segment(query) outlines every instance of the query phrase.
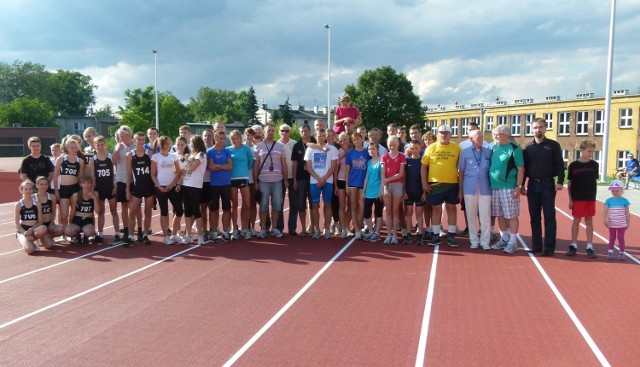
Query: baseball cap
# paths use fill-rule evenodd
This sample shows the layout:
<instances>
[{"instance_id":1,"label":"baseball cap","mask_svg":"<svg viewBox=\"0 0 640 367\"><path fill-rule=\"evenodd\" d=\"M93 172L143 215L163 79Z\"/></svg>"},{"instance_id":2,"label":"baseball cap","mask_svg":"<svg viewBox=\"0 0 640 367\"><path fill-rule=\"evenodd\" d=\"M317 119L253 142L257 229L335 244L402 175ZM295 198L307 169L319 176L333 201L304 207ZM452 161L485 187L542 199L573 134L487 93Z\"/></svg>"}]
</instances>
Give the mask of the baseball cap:
<instances>
[{"instance_id":1,"label":"baseball cap","mask_svg":"<svg viewBox=\"0 0 640 367\"><path fill-rule=\"evenodd\" d=\"M441 125L440 125L437 130L439 132L447 132L451 133L452 131L449 125L443 125L445 124Z\"/></svg>"},{"instance_id":2,"label":"baseball cap","mask_svg":"<svg viewBox=\"0 0 640 367\"><path fill-rule=\"evenodd\" d=\"M627 157L634 157L634 154L630 152L627 154Z\"/></svg>"},{"instance_id":3,"label":"baseball cap","mask_svg":"<svg viewBox=\"0 0 640 367\"><path fill-rule=\"evenodd\" d=\"M610 183L609 188L609 190L612 191L622 190L624 188L624 184L619 180L614 180Z\"/></svg>"}]
</instances>

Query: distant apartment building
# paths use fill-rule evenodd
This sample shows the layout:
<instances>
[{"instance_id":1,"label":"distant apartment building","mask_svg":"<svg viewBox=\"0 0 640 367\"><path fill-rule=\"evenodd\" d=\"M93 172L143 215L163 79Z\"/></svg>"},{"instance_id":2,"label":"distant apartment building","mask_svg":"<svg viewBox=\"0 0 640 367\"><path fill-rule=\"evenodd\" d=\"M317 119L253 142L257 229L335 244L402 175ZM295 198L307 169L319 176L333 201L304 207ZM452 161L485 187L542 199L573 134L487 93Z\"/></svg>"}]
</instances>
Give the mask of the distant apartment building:
<instances>
[{"instance_id":1,"label":"distant apartment building","mask_svg":"<svg viewBox=\"0 0 640 367\"><path fill-rule=\"evenodd\" d=\"M454 140L458 142L468 138L468 127L471 122L477 122L485 133L485 140L492 141L491 130L497 125L508 125L515 142L523 146L533 138L532 121L539 116L547 121L547 137L558 141L562 147L563 157L567 164L579 158L579 143L586 138L590 138L596 142L597 148L594 157L602 165L603 155L602 151L604 130L606 122L604 117L605 101L603 97L597 98L591 93L582 93L571 99L563 99L559 96L547 96L543 102L537 102L530 98L518 99L510 103L498 100L490 103L480 103L468 105L455 105L451 107L427 107L425 115L426 125L434 128L444 123L451 127ZM612 174L615 169L623 167L627 152L633 152L637 157L640 152L640 94L629 94L629 90L615 90L612 97L609 124L609 152L607 161L608 175Z\"/></svg>"}]
</instances>

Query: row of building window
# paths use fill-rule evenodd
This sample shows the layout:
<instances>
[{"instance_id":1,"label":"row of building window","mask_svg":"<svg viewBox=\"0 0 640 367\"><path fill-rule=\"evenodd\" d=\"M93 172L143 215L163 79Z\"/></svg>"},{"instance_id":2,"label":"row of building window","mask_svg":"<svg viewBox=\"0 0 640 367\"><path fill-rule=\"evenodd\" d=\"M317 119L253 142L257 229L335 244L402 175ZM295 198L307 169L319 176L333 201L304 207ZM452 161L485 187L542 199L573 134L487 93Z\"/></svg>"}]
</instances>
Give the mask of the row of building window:
<instances>
[{"instance_id":1,"label":"row of building window","mask_svg":"<svg viewBox=\"0 0 640 367\"><path fill-rule=\"evenodd\" d=\"M497 126L510 124L511 135L518 136L522 134L521 127L523 122L522 115L511 115L508 122L508 115L497 115ZM575 135L589 135L589 127L590 111L577 111L575 120L574 131ZM572 121L571 112L557 112L558 132L558 136L566 136L570 135L570 129ZM625 129L632 128L632 108L620 108L618 127ZM593 135L603 135L604 131L604 110L595 110L593 122ZM468 129L470 122L474 122L480 126L480 117L460 118L461 136L468 136ZM525 136L533 136L532 123L536 116L535 114L524 114L524 129ZM542 117L547 121L547 130L553 130L554 126L554 117L553 113L544 113ZM449 122L454 137L458 136L459 127L457 118L452 118ZM485 127L486 131L492 131L494 127L494 116L486 116ZM438 120L429 120L429 124L434 131L438 125ZM443 119L440 124L447 124L447 120Z\"/></svg>"},{"instance_id":2,"label":"row of building window","mask_svg":"<svg viewBox=\"0 0 640 367\"><path fill-rule=\"evenodd\" d=\"M616 169L623 169L627 160L627 156L630 151L618 150L616 153ZM603 167L602 158L602 151L598 150L594 152L593 159L599 163L600 172L599 173L601 176ZM565 167L567 167L569 160L569 156L570 150L564 149L562 151L563 159L565 163ZM578 160L580 156L580 150L573 150L573 154L572 161ZM640 151L636 152L636 157L640 155Z\"/></svg>"}]
</instances>

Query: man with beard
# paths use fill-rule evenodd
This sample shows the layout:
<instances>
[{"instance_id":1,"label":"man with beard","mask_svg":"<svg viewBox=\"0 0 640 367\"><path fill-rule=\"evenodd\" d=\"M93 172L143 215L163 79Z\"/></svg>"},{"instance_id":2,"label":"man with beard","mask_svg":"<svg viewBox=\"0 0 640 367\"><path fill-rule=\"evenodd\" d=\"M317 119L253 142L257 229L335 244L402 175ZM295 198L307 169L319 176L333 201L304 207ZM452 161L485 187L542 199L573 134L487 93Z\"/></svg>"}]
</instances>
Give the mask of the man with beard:
<instances>
[{"instance_id":1,"label":"man with beard","mask_svg":"<svg viewBox=\"0 0 640 367\"><path fill-rule=\"evenodd\" d=\"M553 256L556 244L556 228L555 203L556 191L562 190L564 179L564 162L562 156L562 151L559 143L551 139L545 137L546 127L546 121L542 118L536 118L532 124L535 138L524 147L525 176L528 180L528 187L522 187L522 194L527 196L532 232L532 243L529 252L534 253L542 252L542 256ZM544 213L545 230L544 245L542 237L541 212Z\"/></svg>"}]
</instances>

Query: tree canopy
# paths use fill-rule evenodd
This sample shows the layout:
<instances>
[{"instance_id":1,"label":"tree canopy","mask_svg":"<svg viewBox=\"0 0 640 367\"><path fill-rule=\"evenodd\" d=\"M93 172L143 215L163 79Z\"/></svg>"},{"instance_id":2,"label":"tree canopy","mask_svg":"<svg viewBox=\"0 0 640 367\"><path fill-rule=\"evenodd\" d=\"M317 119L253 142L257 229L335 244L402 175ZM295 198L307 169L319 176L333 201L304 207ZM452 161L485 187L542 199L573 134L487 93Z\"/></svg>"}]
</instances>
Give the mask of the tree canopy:
<instances>
[{"instance_id":1,"label":"tree canopy","mask_svg":"<svg viewBox=\"0 0 640 367\"><path fill-rule=\"evenodd\" d=\"M414 93L412 84L403 73L398 73L388 65L372 70L366 70L358 79L356 85L349 84L345 88L345 92L351 96L352 104L359 108L364 124L368 129L377 127L386 132L386 124L393 123L406 126L417 124L424 125L423 113L420 98Z\"/></svg>"},{"instance_id":2,"label":"tree canopy","mask_svg":"<svg viewBox=\"0 0 640 367\"><path fill-rule=\"evenodd\" d=\"M153 86L149 86L144 89L138 88L132 90L128 89L125 92L125 106L119 106L119 112L122 117L122 123L129 126L134 131L140 131L144 132L150 127L155 127L155 94ZM185 105L169 92L159 92L158 97L158 101L160 134L171 136L178 131L178 127L194 119Z\"/></svg>"}]
</instances>

